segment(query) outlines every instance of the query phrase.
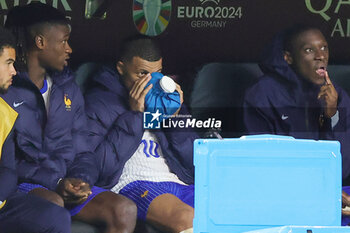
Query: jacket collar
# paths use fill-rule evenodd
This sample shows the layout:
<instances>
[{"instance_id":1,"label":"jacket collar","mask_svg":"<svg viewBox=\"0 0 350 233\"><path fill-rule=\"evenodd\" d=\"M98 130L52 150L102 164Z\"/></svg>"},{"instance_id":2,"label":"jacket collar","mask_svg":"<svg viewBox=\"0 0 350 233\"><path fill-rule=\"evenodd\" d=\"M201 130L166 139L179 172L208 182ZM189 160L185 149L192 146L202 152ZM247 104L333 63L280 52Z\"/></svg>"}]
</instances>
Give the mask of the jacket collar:
<instances>
[{"instance_id":1,"label":"jacket collar","mask_svg":"<svg viewBox=\"0 0 350 233\"><path fill-rule=\"evenodd\" d=\"M73 74L69 68L65 67L65 69L61 72L55 72L51 74L48 74L52 79L54 85L58 85L59 86L64 84L74 79L74 75ZM15 81L19 78L21 80L25 80L31 82L31 81L27 72L17 72L17 73L14 84L18 82Z\"/></svg>"},{"instance_id":2,"label":"jacket collar","mask_svg":"<svg viewBox=\"0 0 350 233\"><path fill-rule=\"evenodd\" d=\"M118 73L116 69L111 68L105 66L94 76L93 81L102 86L106 89L112 92L124 97L128 96L128 92L126 88L122 83L120 74Z\"/></svg>"}]
</instances>

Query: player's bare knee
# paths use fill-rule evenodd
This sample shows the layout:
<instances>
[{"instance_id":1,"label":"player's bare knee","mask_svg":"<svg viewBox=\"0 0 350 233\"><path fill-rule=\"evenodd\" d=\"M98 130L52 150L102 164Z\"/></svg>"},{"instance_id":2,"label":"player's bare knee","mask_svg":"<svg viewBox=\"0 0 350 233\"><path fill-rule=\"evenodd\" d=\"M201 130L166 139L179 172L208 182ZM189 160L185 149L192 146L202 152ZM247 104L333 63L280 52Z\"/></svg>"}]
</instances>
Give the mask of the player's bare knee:
<instances>
[{"instance_id":1,"label":"player's bare knee","mask_svg":"<svg viewBox=\"0 0 350 233\"><path fill-rule=\"evenodd\" d=\"M134 226L136 222L137 210L136 205L132 201L125 197L120 195L114 196L116 195L107 192L104 194L107 198L104 201L100 203L99 208L103 209L100 214L101 220L105 222L105 223L109 228L118 226L119 228L122 227L131 228L128 226Z\"/></svg>"},{"instance_id":2,"label":"player's bare knee","mask_svg":"<svg viewBox=\"0 0 350 233\"><path fill-rule=\"evenodd\" d=\"M128 198L122 197L118 199L118 201L113 205L112 206L113 216L115 216L116 217L118 221L125 221L129 222L132 221L136 221L137 212L137 208L135 204L130 200Z\"/></svg>"},{"instance_id":3,"label":"player's bare knee","mask_svg":"<svg viewBox=\"0 0 350 233\"><path fill-rule=\"evenodd\" d=\"M49 195L48 198L49 198L48 200L53 203L61 207L64 207L64 202L62 198L62 197L55 193L53 193Z\"/></svg>"},{"instance_id":4,"label":"player's bare knee","mask_svg":"<svg viewBox=\"0 0 350 233\"><path fill-rule=\"evenodd\" d=\"M30 194L41 197L42 198L61 207L64 207L64 202L61 196L56 193L52 191L47 190L42 188L36 188L29 192L29 194Z\"/></svg>"},{"instance_id":5,"label":"player's bare knee","mask_svg":"<svg viewBox=\"0 0 350 233\"><path fill-rule=\"evenodd\" d=\"M180 232L187 229L193 227L194 209L191 207L188 208L183 208L175 212L173 217L174 221L174 224L172 228L173 228L174 232Z\"/></svg>"}]
</instances>

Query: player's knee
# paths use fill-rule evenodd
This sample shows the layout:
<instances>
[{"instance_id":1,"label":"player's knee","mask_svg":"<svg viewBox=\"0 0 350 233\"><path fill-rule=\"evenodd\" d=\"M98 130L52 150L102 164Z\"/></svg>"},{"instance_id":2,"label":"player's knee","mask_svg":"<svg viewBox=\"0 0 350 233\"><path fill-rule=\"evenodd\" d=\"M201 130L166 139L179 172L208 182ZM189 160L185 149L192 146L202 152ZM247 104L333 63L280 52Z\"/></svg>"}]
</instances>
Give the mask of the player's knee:
<instances>
[{"instance_id":1,"label":"player's knee","mask_svg":"<svg viewBox=\"0 0 350 233\"><path fill-rule=\"evenodd\" d=\"M49 196L48 194L48 200L53 203L61 207L64 207L64 202L62 198L62 197L57 194L52 192Z\"/></svg>"},{"instance_id":2,"label":"player's knee","mask_svg":"<svg viewBox=\"0 0 350 233\"><path fill-rule=\"evenodd\" d=\"M56 193L52 191L47 190L42 188L36 188L38 189L33 189L32 191L28 192L33 195L38 196L46 200L61 207L64 207L64 202L61 196Z\"/></svg>"},{"instance_id":3,"label":"player's knee","mask_svg":"<svg viewBox=\"0 0 350 233\"><path fill-rule=\"evenodd\" d=\"M118 231L123 232L133 232L135 227L137 214L137 210L136 206L133 202L126 198L118 195L118 198L114 198L114 200L110 201L104 210L103 217L107 228L110 229L118 229Z\"/></svg>"},{"instance_id":4,"label":"player's knee","mask_svg":"<svg viewBox=\"0 0 350 233\"><path fill-rule=\"evenodd\" d=\"M174 222L173 230L176 232L180 232L187 229L192 227L193 226L194 210L192 207L188 207L186 208L182 208L174 212L173 216Z\"/></svg>"},{"instance_id":5,"label":"player's knee","mask_svg":"<svg viewBox=\"0 0 350 233\"><path fill-rule=\"evenodd\" d=\"M117 202L113 205L112 206L113 215L115 219L113 219L113 221L126 222L124 223L132 222L136 222L137 212L137 208L133 201L132 201L125 197L121 196L120 197Z\"/></svg>"}]
</instances>

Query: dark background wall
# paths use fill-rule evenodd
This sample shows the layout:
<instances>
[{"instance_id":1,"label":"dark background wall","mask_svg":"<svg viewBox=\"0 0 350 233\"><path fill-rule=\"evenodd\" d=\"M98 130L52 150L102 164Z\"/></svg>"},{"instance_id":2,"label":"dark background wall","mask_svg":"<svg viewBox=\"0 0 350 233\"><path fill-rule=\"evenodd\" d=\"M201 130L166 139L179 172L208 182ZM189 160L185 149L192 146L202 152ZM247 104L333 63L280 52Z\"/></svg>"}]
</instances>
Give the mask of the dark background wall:
<instances>
[{"instance_id":1,"label":"dark background wall","mask_svg":"<svg viewBox=\"0 0 350 233\"><path fill-rule=\"evenodd\" d=\"M276 32L293 24L306 22L316 24L323 30L330 44L331 58L331 63L348 64L350 55L350 1L342 0L147 0L140 0L136 1L128 0L42 0L42 2L55 6L71 17L73 29L70 42L73 49L71 64L74 68L82 62L93 61L113 61L120 41L125 37L139 32L135 25L142 26L143 16L134 19L133 14L136 10L145 8L145 3L161 3L161 14L168 24L164 31L158 30L159 35L155 36L164 51L164 63L165 71L169 73L182 73L192 70L205 63L214 61L227 62L259 62L259 55L263 47ZM102 20L97 18L86 19L85 14L86 2L93 2L99 1L106 6L106 18ZM0 12L2 22L6 16L7 10L15 5L27 4L31 0L0 0Z\"/></svg>"}]
</instances>

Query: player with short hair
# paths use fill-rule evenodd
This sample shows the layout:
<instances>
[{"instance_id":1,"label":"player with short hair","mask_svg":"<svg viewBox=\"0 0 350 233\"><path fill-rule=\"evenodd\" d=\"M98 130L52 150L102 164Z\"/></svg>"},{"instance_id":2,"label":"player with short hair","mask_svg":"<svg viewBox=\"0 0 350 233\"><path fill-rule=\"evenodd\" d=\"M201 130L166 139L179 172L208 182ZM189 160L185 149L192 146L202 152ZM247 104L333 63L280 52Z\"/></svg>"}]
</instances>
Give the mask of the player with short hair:
<instances>
[{"instance_id":1,"label":"player with short hair","mask_svg":"<svg viewBox=\"0 0 350 233\"><path fill-rule=\"evenodd\" d=\"M70 233L70 217L68 211L45 200L34 196L16 192L17 188L17 176L15 158L14 140L12 130L18 115L1 97L1 95L5 94L12 83L12 79L16 72L14 65L16 59L15 40L12 34L7 30L0 28L0 130L0 214L0 228L2 233L42 233L46 232L59 233Z\"/></svg>"},{"instance_id":2,"label":"player with short hair","mask_svg":"<svg viewBox=\"0 0 350 233\"><path fill-rule=\"evenodd\" d=\"M86 102L90 134L95 151L98 156L101 172L98 184L110 189L114 192L122 194L134 201L138 208L138 218L149 222L160 229L172 232L192 232L194 209L194 190L193 142L197 135L190 131L183 132L175 129L143 130L143 115L145 111L145 97L153 85L146 86L151 78L151 72L162 72L162 58L160 50L152 38L141 36L136 36L127 39L121 46L121 51L116 65L116 69L104 68L93 78L93 88L87 91L85 98ZM180 96L180 101L182 105L182 90L178 84L176 89ZM178 109L180 115L185 112L184 105Z\"/></svg>"},{"instance_id":3,"label":"player with short hair","mask_svg":"<svg viewBox=\"0 0 350 233\"><path fill-rule=\"evenodd\" d=\"M72 50L68 42L71 31L71 26L63 13L48 5L40 3L32 3L24 6L17 6L10 10L5 26L12 30L16 36L19 54L19 60L22 69L18 73L14 81L14 85L4 97L8 104L12 104L19 115L14 131L16 138L16 156L20 183L19 190L42 197L58 205L67 207L74 218L95 225L103 227L107 233L118 232L133 232L136 220L136 207L131 201L124 197L98 187L94 186L99 174L94 154L87 139L86 120L83 97L71 71L66 67Z\"/></svg>"}]
</instances>

